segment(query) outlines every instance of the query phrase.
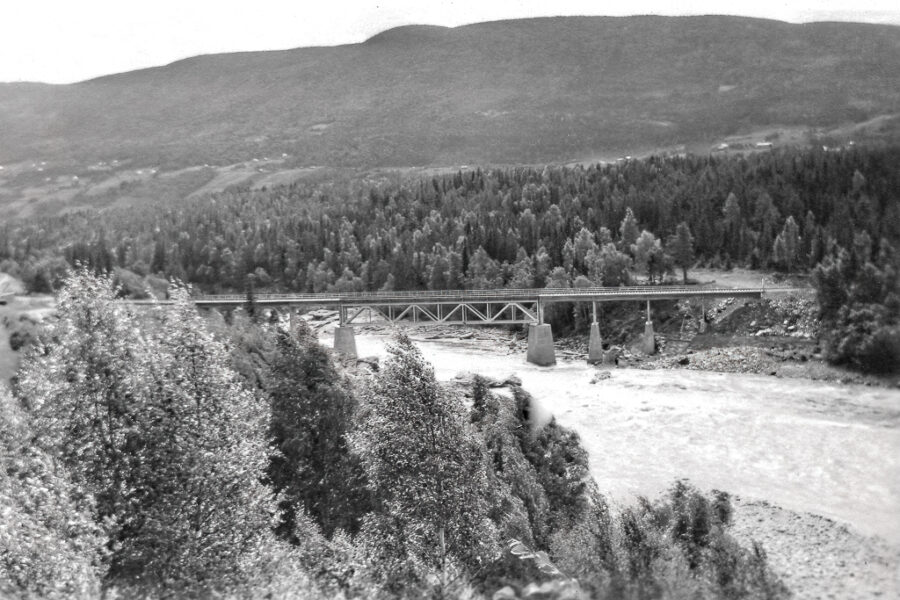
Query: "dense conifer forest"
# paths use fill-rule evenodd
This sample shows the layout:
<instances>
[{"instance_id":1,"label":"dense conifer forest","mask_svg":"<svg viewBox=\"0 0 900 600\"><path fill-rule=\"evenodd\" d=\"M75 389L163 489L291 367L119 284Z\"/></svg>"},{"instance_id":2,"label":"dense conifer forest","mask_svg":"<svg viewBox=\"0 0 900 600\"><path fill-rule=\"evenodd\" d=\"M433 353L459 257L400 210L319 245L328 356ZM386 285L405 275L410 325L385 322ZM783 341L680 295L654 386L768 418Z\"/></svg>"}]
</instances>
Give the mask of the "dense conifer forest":
<instances>
[{"instance_id":1,"label":"dense conifer forest","mask_svg":"<svg viewBox=\"0 0 900 600\"><path fill-rule=\"evenodd\" d=\"M844 290L846 310L837 310L843 298L831 293L821 316L831 332L846 326L862 331L854 343L830 344L833 360L889 371L900 355L897 327L897 249L900 236L900 148L848 148L834 151L788 149L741 156L655 157L587 167L532 167L475 169L431 177L405 178L399 175L316 182L258 190L238 188L211 196L160 205L17 220L0 226L0 269L21 276L33 291L51 291L69 267L78 264L116 273L131 295L142 295L156 277L177 278L206 291L291 290L312 292L399 289L514 288L628 284L645 275L650 282L687 277L695 264L724 268L742 266L802 274L839 260L844 266L814 280L821 286L827 282ZM864 348L877 333L879 351L891 350L879 367L860 357L877 351Z\"/></svg>"},{"instance_id":2,"label":"dense conifer forest","mask_svg":"<svg viewBox=\"0 0 900 600\"><path fill-rule=\"evenodd\" d=\"M303 183L263 190L238 189L208 197L163 205L27 219L5 223L0 230L0 256L5 270L22 273L34 288L52 285L62 257L70 266L79 261L100 269L125 268L141 275L151 273L178 278L210 291L244 290L248 274L255 275L258 288L309 291L344 289L408 289L546 285L552 269L562 266L569 281L583 275L607 286L621 283L603 271L603 263L619 258L612 250L625 253L636 272L665 271L665 262L654 263L655 250L678 257L672 238L681 222L688 226L696 260L703 264L777 268L786 271L807 271L840 247L848 250L867 244L869 255L876 255L882 240L895 245L900 237L900 174L897 170L900 148L837 151L789 150L738 157L660 157L587 167L476 169L427 178L354 179L338 183Z\"/></svg>"}]
</instances>

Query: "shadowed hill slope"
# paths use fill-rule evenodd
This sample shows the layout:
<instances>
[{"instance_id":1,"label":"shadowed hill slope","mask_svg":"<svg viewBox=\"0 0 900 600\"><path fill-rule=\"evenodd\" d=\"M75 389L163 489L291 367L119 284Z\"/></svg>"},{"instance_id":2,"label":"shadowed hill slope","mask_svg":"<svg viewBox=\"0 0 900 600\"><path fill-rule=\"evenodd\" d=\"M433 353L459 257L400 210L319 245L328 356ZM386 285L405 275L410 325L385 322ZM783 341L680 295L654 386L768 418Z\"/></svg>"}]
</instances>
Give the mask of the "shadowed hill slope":
<instances>
[{"instance_id":1,"label":"shadowed hill slope","mask_svg":"<svg viewBox=\"0 0 900 600\"><path fill-rule=\"evenodd\" d=\"M841 23L795 24L735 17L566 17L492 22L453 28L407 26L380 33L364 43L345 46L199 56L161 67L108 76L71 85L0 84L0 163L37 158L85 161L118 157L167 166L233 162L264 154L288 153L299 165L402 166L435 164L544 162L694 142L770 125L832 126L900 113L900 27Z\"/></svg>"}]
</instances>

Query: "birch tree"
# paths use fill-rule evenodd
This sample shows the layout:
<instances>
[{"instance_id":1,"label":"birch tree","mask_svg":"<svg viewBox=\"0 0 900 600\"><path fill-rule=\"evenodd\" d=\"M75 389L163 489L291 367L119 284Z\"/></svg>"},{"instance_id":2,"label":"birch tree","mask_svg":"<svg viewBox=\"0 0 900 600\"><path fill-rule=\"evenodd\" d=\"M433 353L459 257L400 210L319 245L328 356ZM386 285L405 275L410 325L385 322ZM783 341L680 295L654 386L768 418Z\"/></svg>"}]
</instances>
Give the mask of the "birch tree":
<instances>
[{"instance_id":1,"label":"birch tree","mask_svg":"<svg viewBox=\"0 0 900 600\"><path fill-rule=\"evenodd\" d=\"M37 345L23 363L19 376L19 393L35 412L35 432L41 445L67 467L74 483L96 497L98 519L106 521L116 532L125 527L135 499L133 480L135 454L141 446L140 432L144 395L143 375L145 363L143 351L147 343L127 307L115 299L116 289L110 276L93 276L84 269L69 276L57 298L57 319L49 324Z\"/></svg>"},{"instance_id":2,"label":"birch tree","mask_svg":"<svg viewBox=\"0 0 900 600\"><path fill-rule=\"evenodd\" d=\"M132 530L119 554L119 572L149 587L203 594L230 590L252 577L254 558L275 541L270 532L277 515L275 498L262 482L270 453L266 437L268 414L265 404L243 385L232 368L226 347L210 333L184 288L174 287L169 291L174 304L165 309L148 347L153 351L147 356L148 390L142 435L146 443L139 466L142 491Z\"/></svg>"},{"instance_id":3,"label":"birch tree","mask_svg":"<svg viewBox=\"0 0 900 600\"><path fill-rule=\"evenodd\" d=\"M353 439L369 479L378 509L366 519L361 534L361 544L371 558L370 575L375 585L395 590L402 585L400 577L411 577L436 597L442 597L463 580L473 577L497 554L496 530L488 517L490 495L481 446L474 435L462 403L438 386L432 368L408 338L401 333L389 349L390 357L366 394L361 430Z\"/></svg>"}]
</instances>

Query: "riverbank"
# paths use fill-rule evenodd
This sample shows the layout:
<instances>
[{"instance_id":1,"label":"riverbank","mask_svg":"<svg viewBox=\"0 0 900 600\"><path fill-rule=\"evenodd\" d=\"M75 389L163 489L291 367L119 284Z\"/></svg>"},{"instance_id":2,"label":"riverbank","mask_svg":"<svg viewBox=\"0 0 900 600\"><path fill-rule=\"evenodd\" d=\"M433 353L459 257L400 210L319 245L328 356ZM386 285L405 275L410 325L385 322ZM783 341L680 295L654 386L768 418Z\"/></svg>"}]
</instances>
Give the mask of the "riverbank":
<instances>
[{"instance_id":1,"label":"riverbank","mask_svg":"<svg viewBox=\"0 0 900 600\"><path fill-rule=\"evenodd\" d=\"M868 374L829 364L824 358L816 340L806 335L785 335L783 331L776 330L774 334L758 335L713 332L691 335L689 340L679 339L677 335L661 333L657 336L657 354L648 356L626 345L616 347L619 352L617 363L603 366L608 369L629 368L648 370L681 370L752 374L900 389L900 375L886 376ZM410 324L399 326L421 340L454 343L476 342L491 345L496 352L524 357L527 351L527 336L524 330L499 327L470 327ZM588 335L570 335L556 338L554 343L557 360L561 363L586 362L588 351ZM337 321L337 312L320 310L308 316L314 329L326 333L332 331ZM389 336L397 327L382 323L367 323L353 326L357 333L363 335Z\"/></svg>"},{"instance_id":2,"label":"riverbank","mask_svg":"<svg viewBox=\"0 0 900 600\"><path fill-rule=\"evenodd\" d=\"M543 368L528 364L515 336L480 330L459 330L451 340L428 328L408 330L442 381L464 383L475 372L521 384L559 423L578 432L589 455L592 475L616 507L632 504L638 495L655 498L678 478L686 478L702 489L724 489L738 497L734 535L763 542L772 563L799 598L894 598L900 588L900 437L900 391L856 384L742 373L626 368L594 368L581 358L561 359L556 367ZM356 343L361 356L383 357L389 331L375 332L359 327ZM331 336L325 332L321 339L330 346Z\"/></svg>"}]
</instances>

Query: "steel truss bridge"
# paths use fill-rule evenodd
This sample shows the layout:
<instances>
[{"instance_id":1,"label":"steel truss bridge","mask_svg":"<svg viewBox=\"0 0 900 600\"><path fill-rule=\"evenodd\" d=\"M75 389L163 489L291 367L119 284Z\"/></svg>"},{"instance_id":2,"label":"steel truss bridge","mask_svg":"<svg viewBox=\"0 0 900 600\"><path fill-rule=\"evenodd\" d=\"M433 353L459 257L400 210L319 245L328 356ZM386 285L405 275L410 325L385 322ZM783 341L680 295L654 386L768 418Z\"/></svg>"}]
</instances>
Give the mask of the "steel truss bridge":
<instances>
[{"instance_id":1,"label":"steel truss bridge","mask_svg":"<svg viewBox=\"0 0 900 600\"><path fill-rule=\"evenodd\" d=\"M342 326L374 321L466 325L540 324L544 322L544 306L560 302L591 302L594 306L595 322L597 303L630 301L647 302L658 300L737 298L760 298L765 293L798 291L793 288L722 288L691 286L638 286L634 287L610 287L419 291L393 291L309 294L257 294L253 299L258 306L285 307L322 307L337 308ZM199 307L239 307L247 301L246 294L197 296L192 299ZM134 301L135 304L167 303L167 301Z\"/></svg>"}]
</instances>

